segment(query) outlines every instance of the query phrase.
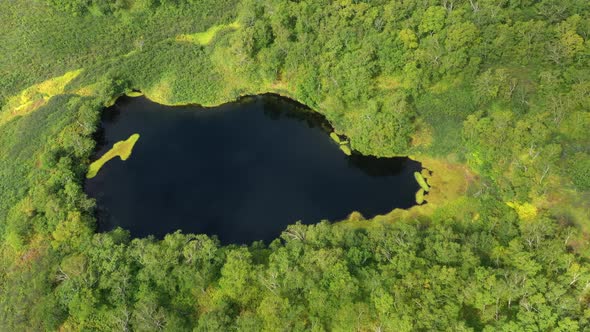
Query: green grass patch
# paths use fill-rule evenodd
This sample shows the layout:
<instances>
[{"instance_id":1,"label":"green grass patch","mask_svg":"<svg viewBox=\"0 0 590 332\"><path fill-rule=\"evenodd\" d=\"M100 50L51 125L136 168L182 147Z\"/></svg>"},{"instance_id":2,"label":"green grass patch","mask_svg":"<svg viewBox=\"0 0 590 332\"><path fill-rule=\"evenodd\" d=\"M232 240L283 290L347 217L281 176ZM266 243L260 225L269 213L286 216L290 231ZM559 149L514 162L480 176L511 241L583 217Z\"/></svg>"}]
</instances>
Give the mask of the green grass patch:
<instances>
[{"instance_id":1,"label":"green grass patch","mask_svg":"<svg viewBox=\"0 0 590 332\"><path fill-rule=\"evenodd\" d=\"M353 153L352 152L351 148L347 145L340 145L339 147L341 151L342 151L348 156L349 156Z\"/></svg>"},{"instance_id":2,"label":"green grass patch","mask_svg":"<svg viewBox=\"0 0 590 332\"><path fill-rule=\"evenodd\" d=\"M129 158L132 152L133 148L135 144L139 139L140 135L136 133L132 135L126 140L115 143L113 147L100 158L92 163L89 167L88 174L85 176L89 179L94 178L102 167L109 161L115 157L119 156L121 160L125 161Z\"/></svg>"},{"instance_id":3,"label":"green grass patch","mask_svg":"<svg viewBox=\"0 0 590 332\"><path fill-rule=\"evenodd\" d=\"M339 135L334 132L331 132L329 136L335 142L339 145L340 150L344 152L344 153L349 156L353 153L350 147L349 141L341 139Z\"/></svg>"},{"instance_id":4,"label":"green grass patch","mask_svg":"<svg viewBox=\"0 0 590 332\"><path fill-rule=\"evenodd\" d=\"M335 132L331 132L330 135L330 136L332 139L334 141L339 144L341 143L341 139L340 138Z\"/></svg>"},{"instance_id":5,"label":"green grass patch","mask_svg":"<svg viewBox=\"0 0 590 332\"><path fill-rule=\"evenodd\" d=\"M203 32L196 33L192 34L183 34L179 35L174 39L178 42L187 42L194 43L200 45L208 45L213 39L218 32L225 29L229 29L236 30L240 28L240 25L237 21L232 23L228 24L215 25Z\"/></svg>"},{"instance_id":6,"label":"green grass patch","mask_svg":"<svg viewBox=\"0 0 590 332\"><path fill-rule=\"evenodd\" d=\"M419 172L414 172L414 176L416 180L422 189L426 192L427 192L431 189L430 188L422 174Z\"/></svg>"},{"instance_id":7,"label":"green grass patch","mask_svg":"<svg viewBox=\"0 0 590 332\"><path fill-rule=\"evenodd\" d=\"M420 205L424 203L424 196L425 192L423 188L421 188L416 192L415 196L415 200L418 205Z\"/></svg>"},{"instance_id":8,"label":"green grass patch","mask_svg":"<svg viewBox=\"0 0 590 332\"><path fill-rule=\"evenodd\" d=\"M17 95L10 98L0 114L0 126L8 122L17 116L24 116L36 110L47 103L49 99L57 95L65 93L67 84L77 77L83 70L73 70L75 71L70 71L61 76L52 78L29 87Z\"/></svg>"},{"instance_id":9,"label":"green grass patch","mask_svg":"<svg viewBox=\"0 0 590 332\"><path fill-rule=\"evenodd\" d=\"M131 92L126 92L125 95L129 97L139 97L145 95L141 92L137 91L129 91Z\"/></svg>"}]
</instances>

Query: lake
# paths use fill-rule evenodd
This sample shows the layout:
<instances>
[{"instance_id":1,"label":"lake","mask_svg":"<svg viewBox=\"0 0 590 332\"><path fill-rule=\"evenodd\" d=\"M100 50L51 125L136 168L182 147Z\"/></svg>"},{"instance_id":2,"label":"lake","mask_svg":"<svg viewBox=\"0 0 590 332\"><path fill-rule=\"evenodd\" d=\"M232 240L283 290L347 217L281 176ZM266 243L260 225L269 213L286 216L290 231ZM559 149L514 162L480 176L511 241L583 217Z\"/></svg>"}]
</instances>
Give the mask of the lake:
<instances>
[{"instance_id":1,"label":"lake","mask_svg":"<svg viewBox=\"0 0 590 332\"><path fill-rule=\"evenodd\" d=\"M329 136L332 127L322 116L289 99L273 95L260 95L211 108L192 105L174 107L157 104L143 97L118 99L116 104L103 112L100 131L96 134L98 143L94 159L98 159L116 143L137 132L140 136L128 160L113 159L106 163L94 178L85 180L85 191L97 201L98 231L107 231L119 226L130 231L132 237L154 236L160 238L179 229L186 233L202 233L218 237L222 243L250 243L256 240L272 241L290 224L300 221L306 225L324 220L337 221L345 218L355 210L368 218L389 212L395 208L407 208L415 204L415 193L419 188L412 173L421 169L420 164L407 158L378 158L354 153L348 157Z\"/></svg>"}]
</instances>

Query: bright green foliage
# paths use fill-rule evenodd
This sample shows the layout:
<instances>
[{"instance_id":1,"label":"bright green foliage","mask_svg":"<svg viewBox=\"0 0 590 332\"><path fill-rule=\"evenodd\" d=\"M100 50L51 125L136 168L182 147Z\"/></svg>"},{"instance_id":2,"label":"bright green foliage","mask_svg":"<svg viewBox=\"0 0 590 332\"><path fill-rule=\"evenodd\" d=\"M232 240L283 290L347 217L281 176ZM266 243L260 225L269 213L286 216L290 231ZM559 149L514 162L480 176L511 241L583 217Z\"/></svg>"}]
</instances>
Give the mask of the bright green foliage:
<instances>
[{"instance_id":1,"label":"bright green foliage","mask_svg":"<svg viewBox=\"0 0 590 332\"><path fill-rule=\"evenodd\" d=\"M341 143L341 140L339 136L335 132L331 132L329 136L331 136L329 137L333 139L332 140L339 144Z\"/></svg>"},{"instance_id":2,"label":"bright green foliage","mask_svg":"<svg viewBox=\"0 0 590 332\"><path fill-rule=\"evenodd\" d=\"M430 187L423 176L420 172L414 172L414 176L417 182L422 189L426 192L430 191Z\"/></svg>"},{"instance_id":3,"label":"bright green foliage","mask_svg":"<svg viewBox=\"0 0 590 332\"><path fill-rule=\"evenodd\" d=\"M424 198L425 192L424 188L421 188L416 192L415 197L415 202L419 205L423 204L424 202Z\"/></svg>"},{"instance_id":4,"label":"bright green foliage","mask_svg":"<svg viewBox=\"0 0 590 332\"><path fill-rule=\"evenodd\" d=\"M127 92L125 95L129 97L138 97L143 96L143 93L141 92L133 91L129 91L131 92Z\"/></svg>"},{"instance_id":5,"label":"bright green foliage","mask_svg":"<svg viewBox=\"0 0 590 332\"><path fill-rule=\"evenodd\" d=\"M408 29L401 29L399 33L399 37L400 39L404 44L407 48L414 49L418 47L418 40L416 35L412 30Z\"/></svg>"},{"instance_id":6,"label":"bright green foliage","mask_svg":"<svg viewBox=\"0 0 590 332\"><path fill-rule=\"evenodd\" d=\"M136 143L139 140L140 136L139 134L132 134L127 140L121 141L114 144L113 147L98 159L89 165L88 172L86 178L90 179L95 177L100 170L107 162L116 157L119 157L123 162L129 158Z\"/></svg>"},{"instance_id":7,"label":"bright green foliage","mask_svg":"<svg viewBox=\"0 0 590 332\"><path fill-rule=\"evenodd\" d=\"M448 30L447 35L445 42L445 45L448 50L457 50L461 48L471 46L475 41L477 37L479 32L477 27L474 23L468 22L463 22L465 23L460 23L450 26Z\"/></svg>"},{"instance_id":8,"label":"bright green foliage","mask_svg":"<svg viewBox=\"0 0 590 332\"><path fill-rule=\"evenodd\" d=\"M342 152L343 152L348 156L350 156L352 153L352 151L350 147L346 144L342 145L339 146L339 147Z\"/></svg>"},{"instance_id":9,"label":"bright green foliage","mask_svg":"<svg viewBox=\"0 0 590 332\"><path fill-rule=\"evenodd\" d=\"M438 6L433 6L427 8L422 17L421 22L419 26L419 31L424 34L425 33L435 33L440 31L443 27L445 23L445 19L447 11L445 8Z\"/></svg>"},{"instance_id":10,"label":"bright green foliage","mask_svg":"<svg viewBox=\"0 0 590 332\"><path fill-rule=\"evenodd\" d=\"M241 26L236 22L226 25L217 25L210 28L206 31L192 34L185 34L177 36L175 39L180 42L190 42L195 43L201 45L206 45L210 43L213 39L217 33L224 29L228 28L233 29L237 29Z\"/></svg>"},{"instance_id":11,"label":"bright green foliage","mask_svg":"<svg viewBox=\"0 0 590 332\"><path fill-rule=\"evenodd\" d=\"M0 328L9 331L120 331L264 331L292 330L341 331L578 331L588 327L589 280L588 220L590 101L590 1L421 1L137 0L115 1L84 0L0 1L0 110ZM138 89L151 99L170 104L197 103L207 105L223 103L243 95L272 92L288 95L326 116L336 130L350 140L340 148L378 156L411 155L464 164L468 189L456 200L412 208L402 217L385 216L336 224L292 225L273 243L223 246L208 236L174 233L162 239L131 239L123 229L97 235L94 202L81 190L93 150L100 109L122 95ZM198 34L198 43L176 42L176 37ZM432 169L432 184L440 170Z\"/></svg>"},{"instance_id":12,"label":"bright green foliage","mask_svg":"<svg viewBox=\"0 0 590 332\"><path fill-rule=\"evenodd\" d=\"M308 330L318 323L327 330L363 328L379 325L395 330L445 330L457 328L494 329L508 325L520 331L534 323L556 328L563 320L574 326L585 324L577 295L589 280L587 266L571 262L572 258L563 242L568 233L556 232L559 226L547 221L521 229L511 218L499 223L456 219L424 221L418 224L403 222L362 231L334 226L324 223L312 226L295 225L288 228L270 250L256 246L236 248L220 248L217 243L202 236L171 234L162 241L147 239L129 241L110 234L96 235L84 252L66 256L58 262L56 297L44 297L43 302L36 301L32 309L44 315L34 316L36 321L53 315L58 318L45 324L68 325L75 329L112 330L123 324L135 330L164 328L178 330L212 328L230 330L246 326L274 330L278 327ZM540 316L527 314L526 306L514 305L522 301L551 316L563 317L559 321L545 320ZM21 286L13 278L7 292L15 299L26 300L11 292ZM121 312L127 312L131 320L121 322ZM481 266L481 260L489 260L492 266ZM437 302L442 296L446 299L443 306ZM537 240L533 248L526 241ZM23 275L25 282L35 275ZM45 301L50 301L53 306L45 306Z\"/></svg>"}]
</instances>

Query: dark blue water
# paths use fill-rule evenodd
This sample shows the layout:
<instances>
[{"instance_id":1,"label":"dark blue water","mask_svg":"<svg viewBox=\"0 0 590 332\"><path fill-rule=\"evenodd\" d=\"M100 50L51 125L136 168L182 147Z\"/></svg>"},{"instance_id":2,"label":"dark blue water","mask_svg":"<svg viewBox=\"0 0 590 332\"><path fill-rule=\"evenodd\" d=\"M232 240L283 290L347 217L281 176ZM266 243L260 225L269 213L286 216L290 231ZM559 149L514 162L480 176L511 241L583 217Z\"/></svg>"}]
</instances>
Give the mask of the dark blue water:
<instances>
[{"instance_id":1,"label":"dark blue water","mask_svg":"<svg viewBox=\"0 0 590 332\"><path fill-rule=\"evenodd\" d=\"M359 155L346 156L329 137L330 126L322 117L287 99L271 95L262 95L212 108L196 106L170 107L157 104L143 98L122 98L104 112L96 158L108 151L114 143L138 132L141 136L128 160L113 159L104 166L95 178L86 181L85 188L88 194L97 199L98 231L107 231L119 226L128 230L135 237L155 236L160 238L179 229L186 233L202 233L218 236L222 243L249 243L256 240L272 241L288 226L299 220L308 224L327 219L333 221L344 219L353 211L360 211L366 218L386 213L395 208L406 208L414 205L414 195L418 188L412 173L420 168L420 164L406 158L378 158Z\"/></svg>"}]
</instances>

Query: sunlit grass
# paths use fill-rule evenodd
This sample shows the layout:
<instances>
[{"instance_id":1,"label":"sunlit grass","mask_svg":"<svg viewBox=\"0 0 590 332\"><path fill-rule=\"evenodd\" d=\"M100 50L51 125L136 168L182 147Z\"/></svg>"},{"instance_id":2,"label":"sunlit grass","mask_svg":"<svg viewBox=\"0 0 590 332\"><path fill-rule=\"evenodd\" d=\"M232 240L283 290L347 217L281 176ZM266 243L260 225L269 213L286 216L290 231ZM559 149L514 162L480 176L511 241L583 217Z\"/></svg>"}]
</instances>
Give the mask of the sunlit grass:
<instances>
[{"instance_id":1,"label":"sunlit grass","mask_svg":"<svg viewBox=\"0 0 590 332\"><path fill-rule=\"evenodd\" d=\"M143 92L148 99L157 103L165 105L175 105L172 102L172 98L173 94L172 89L172 80L166 77L163 77L155 84L153 86L144 88Z\"/></svg>"},{"instance_id":2,"label":"sunlit grass","mask_svg":"<svg viewBox=\"0 0 590 332\"><path fill-rule=\"evenodd\" d=\"M23 91L19 94L10 98L0 114L0 127L14 118L14 117L26 115L34 111L47 103L48 100L54 96L64 93L66 85L79 75L83 70L76 70L74 71L70 71L61 76L52 78L38 84L31 86Z\"/></svg>"},{"instance_id":3,"label":"sunlit grass","mask_svg":"<svg viewBox=\"0 0 590 332\"><path fill-rule=\"evenodd\" d=\"M466 196L467 188L475 183L477 176L470 171L465 165L447 161L442 159L434 158L422 155L420 156L411 158L421 161L423 167L433 171L428 178L428 182L432 185L429 192L424 194L422 204L418 203L422 189L415 193L415 197L417 205L407 209L397 208L386 214L374 217L371 222L352 220L348 219L342 222L336 223L337 227L358 227L367 228L376 227L380 224L386 224L402 220L414 219L423 216L431 217L436 213L440 213L440 211L464 211L461 213L477 213L473 200L468 199ZM452 214L455 212L448 212Z\"/></svg>"},{"instance_id":4,"label":"sunlit grass","mask_svg":"<svg viewBox=\"0 0 590 332\"><path fill-rule=\"evenodd\" d=\"M347 156L349 156L353 153L352 152L351 148L347 145L340 145L340 150L344 152Z\"/></svg>"},{"instance_id":5,"label":"sunlit grass","mask_svg":"<svg viewBox=\"0 0 590 332\"><path fill-rule=\"evenodd\" d=\"M352 151L350 147L349 141L345 139L346 140L341 139L339 135L334 132L331 132L329 136L335 142L339 145L340 150L346 154L348 156L352 155Z\"/></svg>"},{"instance_id":6,"label":"sunlit grass","mask_svg":"<svg viewBox=\"0 0 590 332\"><path fill-rule=\"evenodd\" d=\"M424 196L425 192L423 188L421 188L416 192L415 197L415 202L419 205L423 204L424 202Z\"/></svg>"},{"instance_id":7,"label":"sunlit grass","mask_svg":"<svg viewBox=\"0 0 590 332\"><path fill-rule=\"evenodd\" d=\"M184 34L178 35L175 39L179 42L188 42L197 44L202 45L208 45L213 39L218 32L224 29L231 29L236 30L240 28L240 24L238 22L234 22L229 24L216 25L203 32L196 33L192 34Z\"/></svg>"},{"instance_id":8,"label":"sunlit grass","mask_svg":"<svg viewBox=\"0 0 590 332\"><path fill-rule=\"evenodd\" d=\"M135 144L139 139L140 135L136 133L132 135L126 140L115 143L113 147L100 158L92 163L89 167L88 174L85 176L89 179L94 178L100 170L107 162L116 157L119 156L122 161L127 160L130 156L132 152L133 148Z\"/></svg>"},{"instance_id":9,"label":"sunlit grass","mask_svg":"<svg viewBox=\"0 0 590 332\"><path fill-rule=\"evenodd\" d=\"M138 91L129 91L131 92L127 92L125 95L129 97L138 97L143 96L143 93Z\"/></svg>"},{"instance_id":10,"label":"sunlit grass","mask_svg":"<svg viewBox=\"0 0 590 332\"><path fill-rule=\"evenodd\" d=\"M414 172L414 176L417 182L424 191L427 192L431 189L430 188L422 174L419 172Z\"/></svg>"},{"instance_id":11,"label":"sunlit grass","mask_svg":"<svg viewBox=\"0 0 590 332\"><path fill-rule=\"evenodd\" d=\"M342 143L341 142L340 138L335 132L331 132L330 135L330 136L334 142L335 141L338 144Z\"/></svg>"}]
</instances>

